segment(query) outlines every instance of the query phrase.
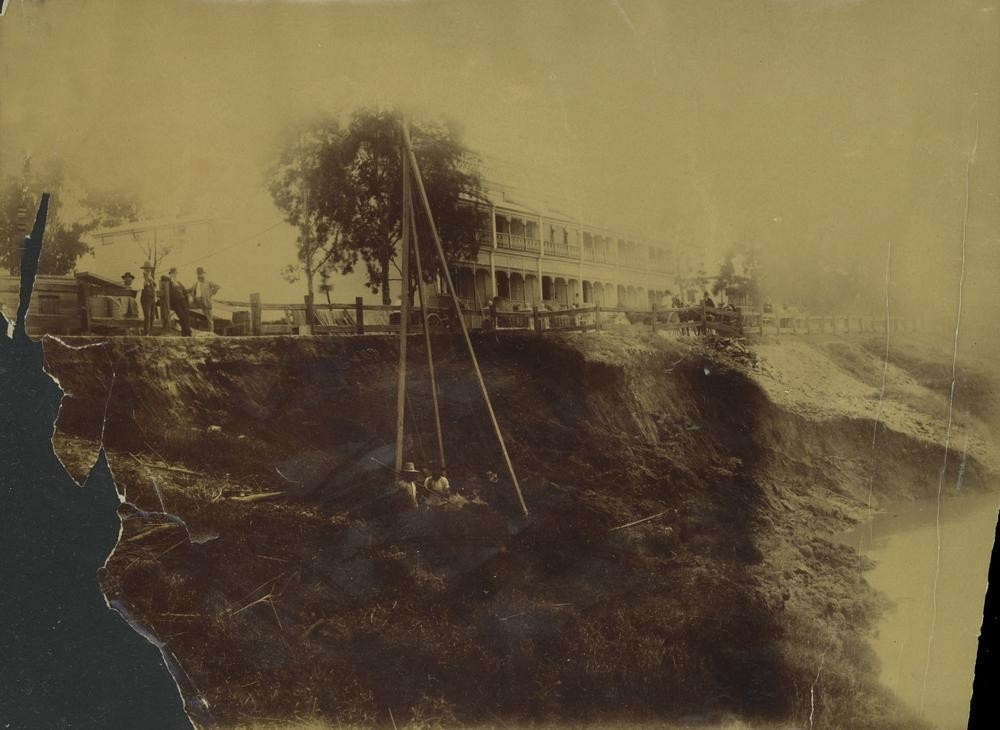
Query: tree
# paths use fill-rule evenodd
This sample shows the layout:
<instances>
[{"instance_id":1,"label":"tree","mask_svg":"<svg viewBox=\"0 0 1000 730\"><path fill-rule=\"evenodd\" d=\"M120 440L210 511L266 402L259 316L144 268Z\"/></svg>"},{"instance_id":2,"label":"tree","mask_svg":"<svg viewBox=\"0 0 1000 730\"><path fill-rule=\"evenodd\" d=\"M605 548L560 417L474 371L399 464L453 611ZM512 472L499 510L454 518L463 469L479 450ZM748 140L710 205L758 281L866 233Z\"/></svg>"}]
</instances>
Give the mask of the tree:
<instances>
[{"instance_id":1,"label":"tree","mask_svg":"<svg viewBox=\"0 0 1000 730\"><path fill-rule=\"evenodd\" d=\"M90 190L79 203L92 214L90 223L95 227L106 228L113 228L128 223L134 223L139 221L144 213L142 204L138 197L125 190L109 188Z\"/></svg>"},{"instance_id":2,"label":"tree","mask_svg":"<svg viewBox=\"0 0 1000 730\"><path fill-rule=\"evenodd\" d=\"M337 120L331 117L320 117L292 130L280 148L278 155L268 172L268 186L274 202L284 214L287 222L298 229L296 244L298 263L285 266L281 275L290 283L297 281L301 274L305 275L308 295L314 295L314 278L317 273L328 273L331 267L349 268L344 249L340 224L335 213L345 209L346 170L339 160L346 136Z\"/></svg>"},{"instance_id":3,"label":"tree","mask_svg":"<svg viewBox=\"0 0 1000 730\"><path fill-rule=\"evenodd\" d=\"M300 130L285 143L269 173L269 187L275 203L284 213L288 222L300 229L297 242L299 266L306 274L311 295L313 274L333 270L347 275L361 262L366 266L368 288L390 302L389 284L393 267L399 268L396 258L402 227L402 177L400 116L399 112L364 110L354 113L345 128L332 118L319 119ZM483 226L485 197L475 155L461 143L457 129L446 123L425 121L412 125L411 137L431 207L447 259L474 258L478 250L476 231ZM417 232L425 279L431 282L441 269L425 215L417 215Z\"/></svg>"},{"instance_id":4,"label":"tree","mask_svg":"<svg viewBox=\"0 0 1000 730\"><path fill-rule=\"evenodd\" d=\"M20 176L10 176L0 184L0 266L14 273L20 270L21 247L34 222L34 217L42 191L51 193L44 245L39 263L39 275L62 275L72 271L80 257L91 250L83 239L94 224L90 222L64 222L62 215L63 191L66 187L62 166L57 163L49 163L40 175L33 174L30 157L26 159Z\"/></svg>"},{"instance_id":5,"label":"tree","mask_svg":"<svg viewBox=\"0 0 1000 730\"><path fill-rule=\"evenodd\" d=\"M712 293L717 295L724 291L728 301L753 302L760 302L762 272L760 268L756 250L752 248L745 249L729 251L723 263L712 287Z\"/></svg>"}]
</instances>

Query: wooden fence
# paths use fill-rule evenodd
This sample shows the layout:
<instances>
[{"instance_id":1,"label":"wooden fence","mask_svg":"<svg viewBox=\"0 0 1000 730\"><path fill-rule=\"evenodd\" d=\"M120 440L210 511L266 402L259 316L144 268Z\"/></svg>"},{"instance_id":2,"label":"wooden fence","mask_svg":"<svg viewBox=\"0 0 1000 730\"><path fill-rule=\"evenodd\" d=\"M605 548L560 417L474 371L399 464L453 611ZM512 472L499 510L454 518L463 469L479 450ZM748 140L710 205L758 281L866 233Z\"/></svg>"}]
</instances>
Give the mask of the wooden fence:
<instances>
[{"instance_id":1,"label":"wooden fence","mask_svg":"<svg viewBox=\"0 0 1000 730\"><path fill-rule=\"evenodd\" d=\"M596 305L564 309L539 306L513 310L507 302L477 309L464 302L460 314L469 330L552 332L602 330L621 324L641 324L655 331L675 332L680 335L717 334L727 336L754 335L838 334L894 331L913 331L930 329L928 321L909 318L878 318L859 316L813 316L789 310L776 312L695 306L675 308L652 307L648 310ZM233 312L231 325L219 321L216 331L226 335L339 335L399 333L400 305L366 305L361 297L347 303L316 302L308 296L298 303L263 303L259 294L250 294L247 301L215 300ZM130 290L119 287L93 286L87 279L58 277L40 287L38 301L33 301L28 320L31 333L76 334L139 334L142 330L142 317L135 299L132 317L120 309ZM459 328L454 310L439 299L436 306L429 308L428 325L432 331L447 331ZM162 281L154 333L173 332L162 324L169 321L169 287ZM410 332L422 333L423 319L420 309L411 310Z\"/></svg>"},{"instance_id":2,"label":"wooden fence","mask_svg":"<svg viewBox=\"0 0 1000 730\"><path fill-rule=\"evenodd\" d=\"M516 310L500 308L495 304L479 309L462 306L461 315L470 330L553 332L558 331L595 331L626 323L647 325L653 331L671 331L683 335L717 334L722 336L884 332L887 324L885 319L857 316L810 316L789 311L766 312L702 306L663 308L653 305L650 310L595 305L557 310L537 306ZM352 303L316 303L306 298L303 303L262 303L258 294L251 294L247 301L218 301L239 311L235 315L231 334L263 335L274 334L342 334L399 333L400 305L367 305L360 296ZM431 307L427 317L432 332L457 328L454 311L448 307ZM915 331L923 328L918 320L910 318L893 318L887 323L892 331ZM418 308L411 310L410 332L422 332L422 314ZM283 312L283 322L267 322L267 312Z\"/></svg>"}]
</instances>

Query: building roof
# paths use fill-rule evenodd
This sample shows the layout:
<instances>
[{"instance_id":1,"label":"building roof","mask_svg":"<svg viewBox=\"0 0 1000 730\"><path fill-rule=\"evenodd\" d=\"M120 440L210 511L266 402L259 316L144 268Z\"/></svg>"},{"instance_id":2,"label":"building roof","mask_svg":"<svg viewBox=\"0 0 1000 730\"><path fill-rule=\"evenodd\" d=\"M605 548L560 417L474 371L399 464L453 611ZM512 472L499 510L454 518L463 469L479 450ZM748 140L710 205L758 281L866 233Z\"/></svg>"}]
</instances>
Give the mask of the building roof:
<instances>
[{"instance_id":1,"label":"building roof","mask_svg":"<svg viewBox=\"0 0 1000 730\"><path fill-rule=\"evenodd\" d=\"M149 231L170 227L208 224L214 221L212 217L189 217L149 219L125 223L118 226L98 229L88 234L94 238L101 238L125 234L143 233Z\"/></svg>"},{"instance_id":2,"label":"building roof","mask_svg":"<svg viewBox=\"0 0 1000 730\"><path fill-rule=\"evenodd\" d=\"M127 295L136 290L125 287L120 279L116 280L91 272L76 272L74 278L78 281L83 281L92 286L98 287L102 289L115 289L120 290L120 293Z\"/></svg>"},{"instance_id":3,"label":"building roof","mask_svg":"<svg viewBox=\"0 0 1000 730\"><path fill-rule=\"evenodd\" d=\"M546 218L568 224L573 227L581 226L588 231L596 232L602 235L612 234L617 238L628 238L636 241L638 238L591 222L581 215L568 212L573 207L571 201L562 199L558 196L518 187L489 178L483 181L487 199L497 208L526 216Z\"/></svg>"}]
</instances>

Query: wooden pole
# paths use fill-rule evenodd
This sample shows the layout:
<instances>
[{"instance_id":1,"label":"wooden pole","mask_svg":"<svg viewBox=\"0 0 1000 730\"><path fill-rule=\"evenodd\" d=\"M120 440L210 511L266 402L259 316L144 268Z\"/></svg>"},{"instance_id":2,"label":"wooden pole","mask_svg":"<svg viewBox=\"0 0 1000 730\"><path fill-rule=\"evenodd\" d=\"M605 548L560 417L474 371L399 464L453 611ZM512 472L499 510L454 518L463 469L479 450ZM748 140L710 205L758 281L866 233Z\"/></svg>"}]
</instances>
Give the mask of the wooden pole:
<instances>
[{"instance_id":1,"label":"wooden pole","mask_svg":"<svg viewBox=\"0 0 1000 730\"><path fill-rule=\"evenodd\" d=\"M655 334L657 330L657 304L655 300L651 304L651 329Z\"/></svg>"},{"instance_id":2,"label":"wooden pole","mask_svg":"<svg viewBox=\"0 0 1000 730\"><path fill-rule=\"evenodd\" d=\"M314 301L314 295L311 293L304 296L305 314L306 324L311 333L311 328L316 320Z\"/></svg>"},{"instance_id":3,"label":"wooden pole","mask_svg":"<svg viewBox=\"0 0 1000 730\"><path fill-rule=\"evenodd\" d=\"M170 322L171 306L170 297L171 292L169 280L165 279L161 279L160 284L160 310L162 327L164 335L170 335L172 330Z\"/></svg>"},{"instance_id":4,"label":"wooden pole","mask_svg":"<svg viewBox=\"0 0 1000 730\"><path fill-rule=\"evenodd\" d=\"M78 288L78 305L80 313L80 320L81 330L83 334L90 334L91 324L90 320L89 299L89 287L86 281L80 279L77 284Z\"/></svg>"},{"instance_id":5,"label":"wooden pole","mask_svg":"<svg viewBox=\"0 0 1000 730\"><path fill-rule=\"evenodd\" d=\"M249 296L250 305L251 331L251 335L260 335L262 331L262 317L261 298L259 293L251 293Z\"/></svg>"},{"instance_id":6,"label":"wooden pole","mask_svg":"<svg viewBox=\"0 0 1000 730\"><path fill-rule=\"evenodd\" d=\"M406 182L404 186L404 215L409 216L413 240L414 257L417 270L417 289L424 331L433 408L438 446L439 466L441 470L446 469L446 465L435 372L431 338L429 328L427 306L423 294L423 282L422 265L419 247L412 197L408 182L409 178L409 162L407 157L403 155L402 165Z\"/></svg>"},{"instance_id":7,"label":"wooden pole","mask_svg":"<svg viewBox=\"0 0 1000 730\"><path fill-rule=\"evenodd\" d=\"M510 458L487 390L461 310L461 306L455 290L442 244L436 226L410 138L408 123L404 119L402 127L405 149L410 161L410 166L424 210L426 214L450 295L458 315L461 328L486 407L512 480L523 513L527 516L528 512L513 465Z\"/></svg>"},{"instance_id":8,"label":"wooden pole","mask_svg":"<svg viewBox=\"0 0 1000 730\"><path fill-rule=\"evenodd\" d=\"M364 302L363 297L356 297L355 302L355 307L356 329L357 334L362 335L365 333L364 317Z\"/></svg>"},{"instance_id":9,"label":"wooden pole","mask_svg":"<svg viewBox=\"0 0 1000 730\"><path fill-rule=\"evenodd\" d=\"M595 313L594 318L595 326L595 330L600 331L602 326L601 317L601 308L600 304L595 304Z\"/></svg>"},{"instance_id":10,"label":"wooden pole","mask_svg":"<svg viewBox=\"0 0 1000 730\"><path fill-rule=\"evenodd\" d=\"M404 213L402 220L401 253L400 337L398 385L397 390L397 411L395 461L395 473L399 475L403 464L406 369L406 359L409 310L409 256L410 234L410 217ZM403 170L403 201L410 193L409 178L405 164Z\"/></svg>"}]
</instances>

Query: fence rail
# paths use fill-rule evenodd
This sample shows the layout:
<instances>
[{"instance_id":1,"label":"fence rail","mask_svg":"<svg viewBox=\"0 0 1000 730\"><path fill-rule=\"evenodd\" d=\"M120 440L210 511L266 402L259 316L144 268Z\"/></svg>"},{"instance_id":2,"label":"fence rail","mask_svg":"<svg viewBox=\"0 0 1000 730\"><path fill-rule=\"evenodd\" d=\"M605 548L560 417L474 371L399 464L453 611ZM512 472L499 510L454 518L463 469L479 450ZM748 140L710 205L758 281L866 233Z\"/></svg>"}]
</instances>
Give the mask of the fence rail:
<instances>
[{"instance_id":1,"label":"fence rail","mask_svg":"<svg viewBox=\"0 0 1000 730\"><path fill-rule=\"evenodd\" d=\"M715 333L724 336L870 333L929 330L928 320L909 318L877 318L854 315L818 316L787 310L777 312L697 306L660 308L654 304L648 310L592 304L580 307L552 310L545 305L513 310L501 303L478 308L463 300L459 316L450 306L429 307L426 326L432 331L457 330L460 315L469 330L546 332L603 330L624 323L647 325L652 331L675 332L681 336ZM352 302L318 302L308 295L300 302L276 303L262 302L259 294L250 294L247 300L216 299L216 303L232 310L232 323L222 323L215 330L228 335L312 334L323 335L388 334L400 332L400 305L366 304L360 296ZM129 317L112 308L95 308L96 295L92 296L85 281L78 286L76 311L56 313L29 312L28 323L36 331L65 334L78 333L127 334L142 331L142 317ZM171 332L168 287L162 287L155 331L159 333ZM421 333L425 324L421 310L411 310L410 332ZM269 320L269 313L282 312L281 321Z\"/></svg>"}]
</instances>

